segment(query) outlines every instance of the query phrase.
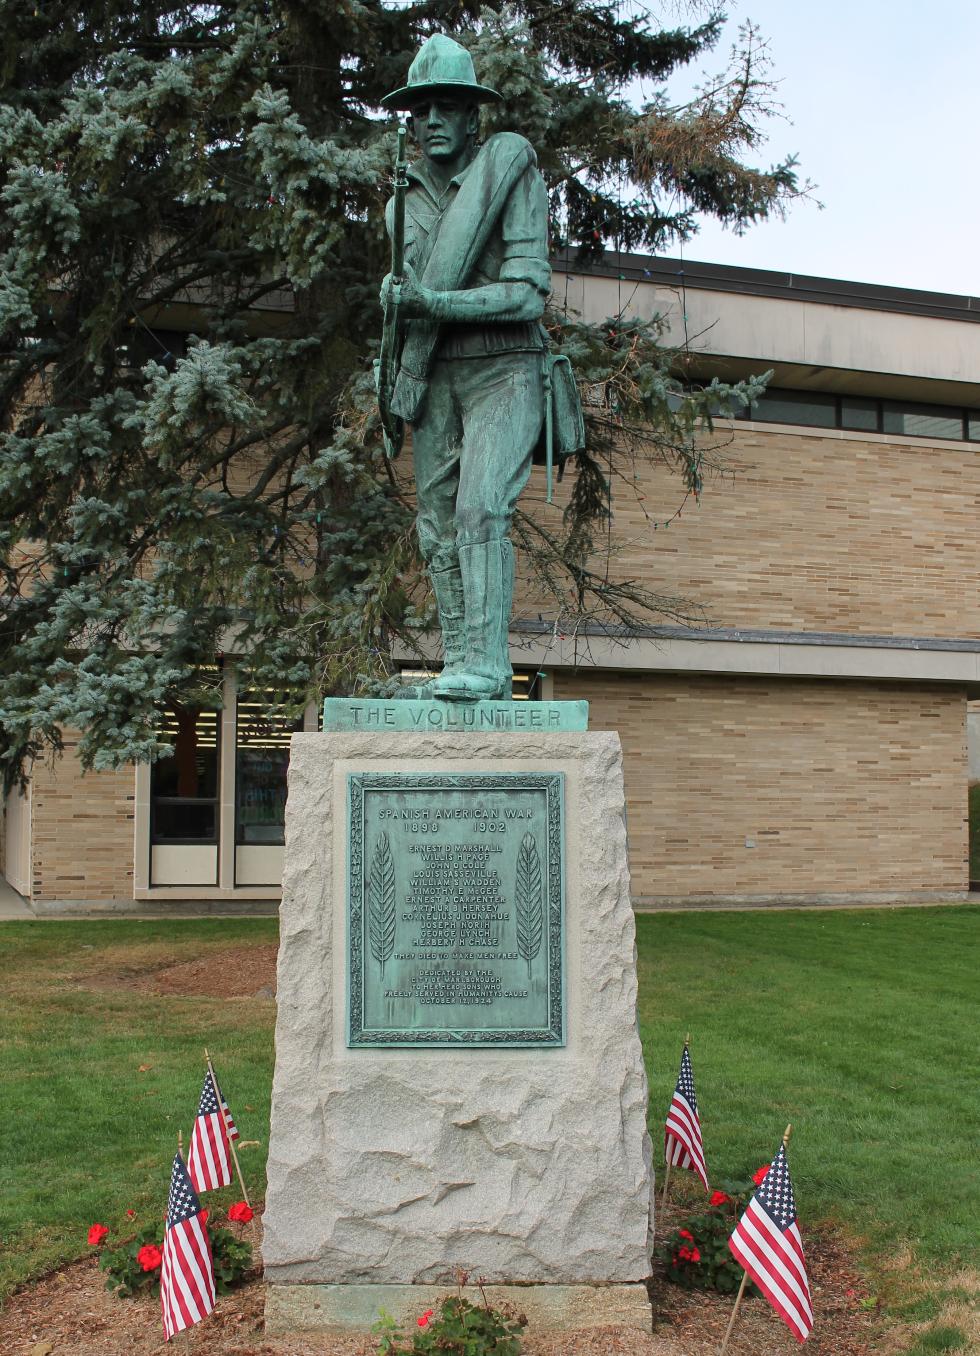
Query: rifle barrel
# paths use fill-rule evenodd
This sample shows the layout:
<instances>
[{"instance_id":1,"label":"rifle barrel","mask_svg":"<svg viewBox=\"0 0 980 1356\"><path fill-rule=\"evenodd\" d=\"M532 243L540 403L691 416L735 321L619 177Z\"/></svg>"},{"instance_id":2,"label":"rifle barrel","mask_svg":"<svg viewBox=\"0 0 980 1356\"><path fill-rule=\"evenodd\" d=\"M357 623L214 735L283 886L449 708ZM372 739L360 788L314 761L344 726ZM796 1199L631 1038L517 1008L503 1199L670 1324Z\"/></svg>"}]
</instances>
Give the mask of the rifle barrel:
<instances>
[{"instance_id":1,"label":"rifle barrel","mask_svg":"<svg viewBox=\"0 0 980 1356\"><path fill-rule=\"evenodd\" d=\"M406 173L407 169L406 147L407 129L399 125L398 134L394 184L394 216L392 236L392 265L391 270L394 280L400 280L404 272L404 239L405 201L408 185Z\"/></svg>"},{"instance_id":2,"label":"rifle barrel","mask_svg":"<svg viewBox=\"0 0 980 1356\"><path fill-rule=\"evenodd\" d=\"M397 374L399 317L396 293L389 298L385 309L379 365L378 400L386 453L391 458L397 457L402 441L402 422L391 414L390 404ZM403 126L398 127L395 170L393 212L391 232L391 273L393 284L401 283L404 275L404 245L406 198L408 188L406 147L407 129Z\"/></svg>"}]
</instances>

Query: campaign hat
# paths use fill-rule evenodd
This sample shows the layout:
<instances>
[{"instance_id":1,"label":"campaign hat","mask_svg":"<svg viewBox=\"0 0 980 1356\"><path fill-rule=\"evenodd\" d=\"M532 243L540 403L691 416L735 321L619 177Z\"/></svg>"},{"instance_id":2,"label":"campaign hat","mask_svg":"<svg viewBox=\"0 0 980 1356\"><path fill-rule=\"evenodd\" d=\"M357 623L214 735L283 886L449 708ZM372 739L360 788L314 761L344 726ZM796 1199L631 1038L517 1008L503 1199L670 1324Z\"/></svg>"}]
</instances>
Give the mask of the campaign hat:
<instances>
[{"instance_id":1,"label":"campaign hat","mask_svg":"<svg viewBox=\"0 0 980 1356\"><path fill-rule=\"evenodd\" d=\"M435 34L424 43L410 66L406 85L386 95L381 101L381 106L390 110L406 110L427 99L441 95L462 98L477 102L502 101L502 96L496 91L477 82L472 57L464 47L442 34Z\"/></svg>"}]
</instances>

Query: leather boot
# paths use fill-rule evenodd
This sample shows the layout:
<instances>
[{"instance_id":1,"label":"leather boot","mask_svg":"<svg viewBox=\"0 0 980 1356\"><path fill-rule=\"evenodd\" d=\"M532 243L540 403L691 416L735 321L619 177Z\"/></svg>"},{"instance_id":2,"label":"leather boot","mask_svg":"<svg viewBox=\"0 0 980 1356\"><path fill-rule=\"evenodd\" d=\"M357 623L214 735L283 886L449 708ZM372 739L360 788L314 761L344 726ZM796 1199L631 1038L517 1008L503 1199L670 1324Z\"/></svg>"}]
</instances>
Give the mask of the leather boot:
<instances>
[{"instance_id":1,"label":"leather boot","mask_svg":"<svg viewBox=\"0 0 980 1356\"><path fill-rule=\"evenodd\" d=\"M455 673L462 667L466 649L465 605L463 581L458 561L449 568L429 571L437 603L439 619L443 642L444 658L443 674Z\"/></svg>"},{"instance_id":2,"label":"leather boot","mask_svg":"<svg viewBox=\"0 0 980 1356\"><path fill-rule=\"evenodd\" d=\"M512 676L508 642L514 579L514 550L509 538L460 547L459 556L466 610L466 654L460 670L442 675L432 684L432 694L440 699L467 701L510 699Z\"/></svg>"},{"instance_id":3,"label":"leather boot","mask_svg":"<svg viewBox=\"0 0 980 1356\"><path fill-rule=\"evenodd\" d=\"M464 592L461 573L458 562L446 568L428 571L436 599L444 653L444 663L443 674L456 673L462 667L466 645ZM434 685L437 680L433 678L419 683L405 684L393 694L395 699L407 700L432 699Z\"/></svg>"}]
</instances>

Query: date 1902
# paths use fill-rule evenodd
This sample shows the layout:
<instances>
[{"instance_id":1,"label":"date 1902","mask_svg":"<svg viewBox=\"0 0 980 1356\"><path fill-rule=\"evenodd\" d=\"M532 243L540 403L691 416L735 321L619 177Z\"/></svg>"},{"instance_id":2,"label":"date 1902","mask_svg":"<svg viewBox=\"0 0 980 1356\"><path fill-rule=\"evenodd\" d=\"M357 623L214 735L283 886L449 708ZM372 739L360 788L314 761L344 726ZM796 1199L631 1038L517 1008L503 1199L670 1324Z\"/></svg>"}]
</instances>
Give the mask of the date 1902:
<instances>
[{"instance_id":1,"label":"date 1902","mask_svg":"<svg viewBox=\"0 0 980 1356\"><path fill-rule=\"evenodd\" d=\"M438 821L432 822L421 820L414 820L410 822L403 822L402 826L405 833L411 835L425 835L434 836L439 834L440 826ZM473 833L481 835L492 834L505 834L508 826L502 822L483 820L475 820L470 826Z\"/></svg>"}]
</instances>

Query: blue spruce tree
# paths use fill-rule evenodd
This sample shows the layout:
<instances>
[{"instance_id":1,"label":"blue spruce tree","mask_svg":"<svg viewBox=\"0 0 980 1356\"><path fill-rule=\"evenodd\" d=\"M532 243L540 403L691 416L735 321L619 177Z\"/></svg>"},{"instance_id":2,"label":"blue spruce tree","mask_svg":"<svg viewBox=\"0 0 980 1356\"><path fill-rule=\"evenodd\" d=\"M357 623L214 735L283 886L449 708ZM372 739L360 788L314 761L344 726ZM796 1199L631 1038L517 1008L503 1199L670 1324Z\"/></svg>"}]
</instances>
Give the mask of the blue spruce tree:
<instances>
[{"instance_id":1,"label":"blue spruce tree","mask_svg":"<svg viewBox=\"0 0 980 1356\"><path fill-rule=\"evenodd\" d=\"M307 697L383 684L395 639L411 645L430 612L416 561L408 478L384 463L368 373L380 330L377 284L387 267L383 222L395 137L378 99L401 81L419 42L438 29L471 45L481 76L506 96L485 130L515 126L534 143L549 186L556 244L590 258L614 238L623 250L657 250L692 233L699 212L741 228L778 210L799 191L792 159L763 172L748 166L770 94L754 35L747 34L734 72L681 109L659 92L642 108L625 97L630 80L661 91L671 71L708 53L721 36L721 16L666 32L602 0L427 0L390 6L375 0L263 0L179 5L167 0L0 0L0 506L0 761L8 783L75 726L86 765L105 766L156 754L159 706L191 699L225 648L247 656L252 682ZM595 565L608 511L608 478L617 458L659 457L678 469L683 491L699 492L704 471L696 437L720 402L746 400L759 386L687 391L655 324L588 326L556 313L550 323L585 383L600 385L609 397L592 415L565 514L520 517L516 536L560 615L597 616L625 625L663 613L665 601Z\"/></svg>"}]
</instances>

